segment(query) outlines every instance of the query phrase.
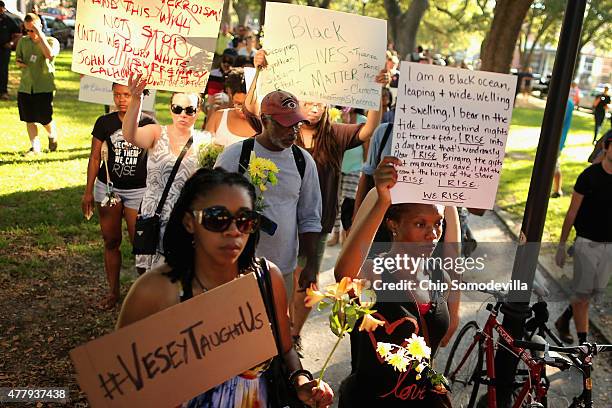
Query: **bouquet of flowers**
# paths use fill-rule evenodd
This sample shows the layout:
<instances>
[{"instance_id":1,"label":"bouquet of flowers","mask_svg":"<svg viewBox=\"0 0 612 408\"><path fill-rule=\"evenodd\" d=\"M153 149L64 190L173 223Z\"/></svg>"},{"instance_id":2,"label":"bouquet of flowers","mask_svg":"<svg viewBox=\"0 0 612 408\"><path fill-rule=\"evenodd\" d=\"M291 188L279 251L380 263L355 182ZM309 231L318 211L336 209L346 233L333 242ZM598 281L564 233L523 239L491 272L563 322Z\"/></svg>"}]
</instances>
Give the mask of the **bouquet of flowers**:
<instances>
[{"instance_id":1,"label":"bouquet of flowers","mask_svg":"<svg viewBox=\"0 0 612 408\"><path fill-rule=\"evenodd\" d=\"M212 169L218 157L225 147L214 143L210 143L201 145L198 152L198 161L199 165L203 168Z\"/></svg>"},{"instance_id":2,"label":"bouquet of flowers","mask_svg":"<svg viewBox=\"0 0 612 408\"><path fill-rule=\"evenodd\" d=\"M431 349L428 347L423 338L413 333L410 339L406 339L406 346L401 346L390 343L378 342L376 351L381 357L397 371L402 372L413 370L417 373L415 377L417 381L421 379L424 374L428 378L434 392L441 394L445 394L448 390L449 385L447 380L443 375L436 372L430 365L431 357Z\"/></svg>"},{"instance_id":3,"label":"bouquet of flowers","mask_svg":"<svg viewBox=\"0 0 612 408\"><path fill-rule=\"evenodd\" d=\"M310 308L316 305L319 311L330 309L329 321L330 329L338 338L324 364L318 379L318 384L322 381L326 369L341 340L354 329L357 321L362 317L362 321L358 331L372 331L385 323L371 316L376 311L371 309L376 301L375 292L369 288L371 282L361 279L353 279L345 277L338 283L328 286L324 292L317 290L313 283L306 291L305 305ZM349 295L352 290L353 296Z\"/></svg>"},{"instance_id":4,"label":"bouquet of flowers","mask_svg":"<svg viewBox=\"0 0 612 408\"><path fill-rule=\"evenodd\" d=\"M255 205L256 211L262 211L265 207L263 194L262 193L267 190L267 184L276 185L278 181L277 176L279 170L275 163L268 159L257 157L254 151L252 151L250 157L249 165L247 169L247 173L252 183L259 191Z\"/></svg>"}]
</instances>

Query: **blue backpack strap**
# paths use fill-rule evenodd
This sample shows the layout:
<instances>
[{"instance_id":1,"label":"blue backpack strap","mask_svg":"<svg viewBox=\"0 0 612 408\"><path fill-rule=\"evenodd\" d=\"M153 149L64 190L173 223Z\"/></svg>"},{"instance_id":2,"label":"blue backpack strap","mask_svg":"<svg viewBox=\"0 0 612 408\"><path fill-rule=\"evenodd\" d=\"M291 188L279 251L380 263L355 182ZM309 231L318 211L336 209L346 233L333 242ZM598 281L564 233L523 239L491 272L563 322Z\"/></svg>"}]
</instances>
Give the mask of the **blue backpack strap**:
<instances>
[{"instance_id":1,"label":"blue backpack strap","mask_svg":"<svg viewBox=\"0 0 612 408\"><path fill-rule=\"evenodd\" d=\"M250 155L254 148L255 138L251 137L244 140L242 146L241 153L239 161L239 166L238 171L241 175L245 173L249 165L250 159Z\"/></svg>"},{"instance_id":2,"label":"blue backpack strap","mask_svg":"<svg viewBox=\"0 0 612 408\"><path fill-rule=\"evenodd\" d=\"M295 144L291 146L294 158L298 171L300 175L301 179L303 179L305 174L306 163L302 150Z\"/></svg>"}]
</instances>

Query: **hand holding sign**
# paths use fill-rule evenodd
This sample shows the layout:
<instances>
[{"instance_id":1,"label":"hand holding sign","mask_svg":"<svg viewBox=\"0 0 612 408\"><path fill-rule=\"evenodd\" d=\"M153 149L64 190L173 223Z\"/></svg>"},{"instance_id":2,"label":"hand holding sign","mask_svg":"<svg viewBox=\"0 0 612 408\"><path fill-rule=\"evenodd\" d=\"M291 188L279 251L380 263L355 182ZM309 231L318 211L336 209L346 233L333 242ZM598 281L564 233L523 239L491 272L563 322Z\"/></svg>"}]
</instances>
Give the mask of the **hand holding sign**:
<instances>
[{"instance_id":1,"label":"hand holding sign","mask_svg":"<svg viewBox=\"0 0 612 408\"><path fill-rule=\"evenodd\" d=\"M142 95L147 85L147 78L145 78L143 74L135 74L131 73L128 79L128 87L133 98L140 98Z\"/></svg>"},{"instance_id":2,"label":"hand holding sign","mask_svg":"<svg viewBox=\"0 0 612 408\"><path fill-rule=\"evenodd\" d=\"M381 161L374 174L374 178L375 184L379 198L390 204L391 202L391 190L397 182L398 176L395 166L399 166L403 163L396 157L387 156Z\"/></svg>"}]
</instances>

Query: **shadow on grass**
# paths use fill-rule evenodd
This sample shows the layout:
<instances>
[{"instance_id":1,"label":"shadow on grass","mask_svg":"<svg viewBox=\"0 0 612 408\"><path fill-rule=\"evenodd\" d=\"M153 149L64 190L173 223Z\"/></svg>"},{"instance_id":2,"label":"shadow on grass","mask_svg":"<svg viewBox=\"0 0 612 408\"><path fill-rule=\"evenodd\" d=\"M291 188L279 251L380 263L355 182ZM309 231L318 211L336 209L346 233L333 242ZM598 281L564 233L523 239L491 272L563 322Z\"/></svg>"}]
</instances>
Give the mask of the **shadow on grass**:
<instances>
[{"instance_id":1,"label":"shadow on grass","mask_svg":"<svg viewBox=\"0 0 612 408\"><path fill-rule=\"evenodd\" d=\"M43 275L50 265L87 262L96 264L102 269L103 245L97 214L88 222L81 213L81 199L84 186L77 186L55 190L19 192L3 196L0 205L0 275L31 277ZM132 268L134 258L131 254L131 246L124 226L124 233L121 249L125 268Z\"/></svg>"},{"instance_id":2,"label":"shadow on grass","mask_svg":"<svg viewBox=\"0 0 612 408\"><path fill-rule=\"evenodd\" d=\"M76 160L80 159L89 158L90 155L89 150L87 153L75 154L66 156L58 157L53 157L48 155L54 153L43 153L37 158L31 158L23 156L19 153L16 159L4 160L0 161L0 166L6 165L26 163L41 163L62 162ZM82 151L86 149L73 149L78 151ZM65 151L58 150L58 153L64 153ZM13 155L16 154L12 151Z\"/></svg>"}]
</instances>

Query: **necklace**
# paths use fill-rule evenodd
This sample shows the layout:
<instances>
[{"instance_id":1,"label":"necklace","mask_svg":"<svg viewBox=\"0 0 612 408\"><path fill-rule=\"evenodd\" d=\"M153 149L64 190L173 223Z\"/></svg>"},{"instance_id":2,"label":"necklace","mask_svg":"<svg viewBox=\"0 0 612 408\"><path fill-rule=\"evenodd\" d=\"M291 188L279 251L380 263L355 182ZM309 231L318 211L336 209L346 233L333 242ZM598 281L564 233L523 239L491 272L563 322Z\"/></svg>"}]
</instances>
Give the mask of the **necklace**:
<instances>
[{"instance_id":1,"label":"necklace","mask_svg":"<svg viewBox=\"0 0 612 408\"><path fill-rule=\"evenodd\" d=\"M208 289L202 284L200 280L196 274L194 274L194 277L196 281L201 288L203 292L203 293L208 291Z\"/></svg>"}]
</instances>

